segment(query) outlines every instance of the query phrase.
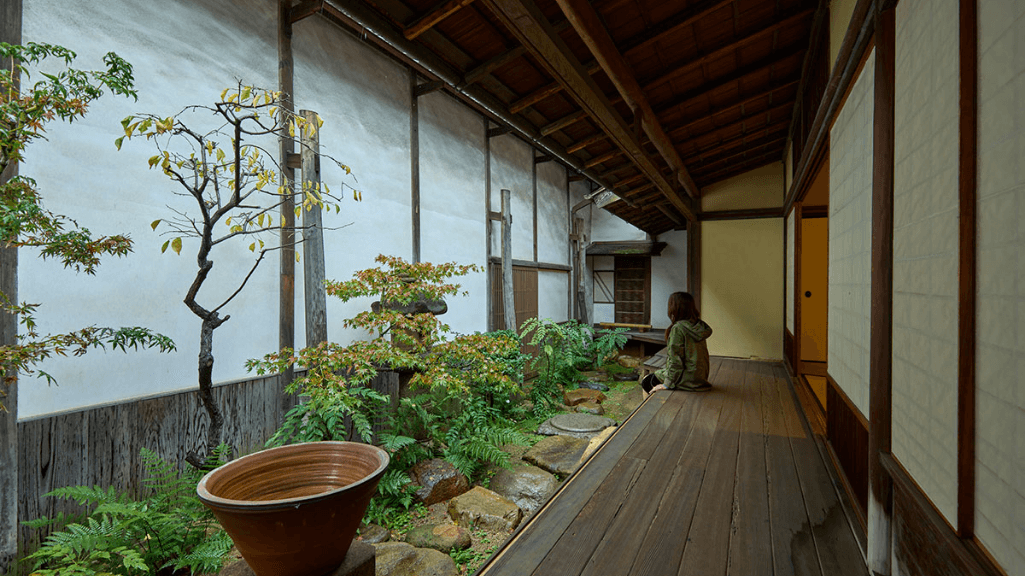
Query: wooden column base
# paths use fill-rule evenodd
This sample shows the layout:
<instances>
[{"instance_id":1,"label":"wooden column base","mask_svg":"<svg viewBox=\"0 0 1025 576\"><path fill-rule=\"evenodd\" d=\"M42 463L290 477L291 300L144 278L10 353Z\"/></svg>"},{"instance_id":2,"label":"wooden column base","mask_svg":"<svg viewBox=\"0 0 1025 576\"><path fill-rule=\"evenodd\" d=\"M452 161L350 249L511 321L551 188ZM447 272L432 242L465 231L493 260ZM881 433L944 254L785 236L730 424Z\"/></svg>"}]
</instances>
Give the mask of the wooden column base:
<instances>
[{"instance_id":1,"label":"wooden column base","mask_svg":"<svg viewBox=\"0 0 1025 576\"><path fill-rule=\"evenodd\" d=\"M354 539L343 562L338 568L326 575L309 575L312 576L375 576L376 566L376 551L374 545ZM220 576L257 576L244 560L230 565L220 572Z\"/></svg>"}]
</instances>

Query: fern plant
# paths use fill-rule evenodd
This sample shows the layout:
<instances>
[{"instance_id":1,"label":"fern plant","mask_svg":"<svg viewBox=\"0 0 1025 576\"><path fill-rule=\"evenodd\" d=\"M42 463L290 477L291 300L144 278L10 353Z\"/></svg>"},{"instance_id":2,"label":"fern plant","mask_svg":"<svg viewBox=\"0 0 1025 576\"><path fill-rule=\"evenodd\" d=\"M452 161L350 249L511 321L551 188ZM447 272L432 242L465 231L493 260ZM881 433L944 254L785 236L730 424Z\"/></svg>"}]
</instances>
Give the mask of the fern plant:
<instances>
[{"instance_id":1,"label":"fern plant","mask_svg":"<svg viewBox=\"0 0 1025 576\"><path fill-rule=\"evenodd\" d=\"M589 347L588 352L591 357L591 364L594 369L601 367L619 351L624 347L628 340L627 329L623 328L612 328L603 330L599 333L594 333L594 337Z\"/></svg>"},{"instance_id":2,"label":"fern plant","mask_svg":"<svg viewBox=\"0 0 1025 576\"><path fill-rule=\"evenodd\" d=\"M217 527L214 517L199 501L195 489L202 472L190 469L183 472L145 448L141 453L146 473L143 483L143 498L135 499L113 488L78 486L59 488L46 495L76 502L92 509L83 521L70 523L49 535L41 548L27 558L35 563L34 576L80 575L87 576L204 573L218 572L232 545L230 538ZM53 520L42 518L24 524L34 528L50 527L61 521L60 517ZM223 446L218 460L223 462Z\"/></svg>"}]
</instances>

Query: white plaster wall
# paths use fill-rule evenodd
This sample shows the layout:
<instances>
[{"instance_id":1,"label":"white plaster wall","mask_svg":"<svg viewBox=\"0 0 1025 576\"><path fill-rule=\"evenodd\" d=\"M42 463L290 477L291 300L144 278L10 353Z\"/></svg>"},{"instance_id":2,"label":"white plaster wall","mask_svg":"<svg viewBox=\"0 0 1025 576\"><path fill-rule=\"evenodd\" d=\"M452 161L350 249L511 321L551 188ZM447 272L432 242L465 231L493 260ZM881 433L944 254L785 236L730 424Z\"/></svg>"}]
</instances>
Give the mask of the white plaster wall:
<instances>
[{"instance_id":1,"label":"white plaster wall","mask_svg":"<svg viewBox=\"0 0 1025 576\"><path fill-rule=\"evenodd\" d=\"M485 203L484 118L441 91L420 98L419 107L421 205L421 261L437 263L454 261L460 264L476 264L483 270L455 279L468 294L448 297L448 312L442 318L455 332L464 333L487 330L487 279L486 274Z\"/></svg>"},{"instance_id":2,"label":"white plaster wall","mask_svg":"<svg viewBox=\"0 0 1025 576\"><path fill-rule=\"evenodd\" d=\"M1006 0L979 0L979 97L977 366L976 535L1008 574L1025 574L1025 361L1025 181L1025 29L1025 2Z\"/></svg>"},{"instance_id":3,"label":"white plaster wall","mask_svg":"<svg viewBox=\"0 0 1025 576\"><path fill-rule=\"evenodd\" d=\"M658 236L658 241L668 243L660 256L651 257L651 315L650 322L654 328L666 328L669 324L667 313L668 298L673 292L682 291L687 291L687 231L669 231Z\"/></svg>"},{"instance_id":4,"label":"white plaster wall","mask_svg":"<svg viewBox=\"0 0 1025 576\"><path fill-rule=\"evenodd\" d=\"M568 320L568 290L569 272L559 271L538 270L538 318L548 318L558 322Z\"/></svg>"},{"instance_id":5,"label":"white plaster wall","mask_svg":"<svg viewBox=\"0 0 1025 576\"><path fill-rule=\"evenodd\" d=\"M646 233L604 209L598 208L591 205L589 209L591 213L592 225L592 242L609 241L626 241L645 240L649 238Z\"/></svg>"},{"instance_id":6,"label":"white plaster wall","mask_svg":"<svg viewBox=\"0 0 1025 576\"><path fill-rule=\"evenodd\" d=\"M412 259L411 212L410 103L408 71L380 53L369 49L357 38L318 18L308 18L296 24L293 33L296 109L313 109L326 121L321 133L321 150L348 164L359 181L354 185L363 192L363 202L346 200L339 215L324 216L325 226L346 226L340 229L325 232L325 272L328 279L348 280L355 271L377 266L373 259L380 254ZM343 342L370 337L365 331L342 328L341 321L369 308L372 298L355 299L347 303L329 297L327 301L328 337L331 341ZM295 342L297 347L305 345L303 264L301 260L296 266ZM334 187L340 176L330 163L322 162L322 179ZM268 48L272 57L276 55L276 41ZM275 282L269 296L277 290Z\"/></svg>"},{"instance_id":7,"label":"white plaster wall","mask_svg":"<svg viewBox=\"0 0 1025 576\"><path fill-rule=\"evenodd\" d=\"M612 303L600 303L594 302L592 307L593 313L593 323L604 322L614 322L615 318L614 311L616 306ZM614 271L615 267L614 260L614 256L593 256L586 259L589 260L591 271ZM607 279L607 286L614 297L615 287L614 274L603 274L603 277ZM592 298L598 293L598 289L592 285ZM592 274L592 282L595 281Z\"/></svg>"},{"instance_id":8,"label":"white plaster wall","mask_svg":"<svg viewBox=\"0 0 1025 576\"><path fill-rule=\"evenodd\" d=\"M863 414L868 415L869 393L869 358L871 206L874 58L874 51L868 58L831 130L830 160L829 291L828 329L829 349L828 365L830 374Z\"/></svg>"},{"instance_id":9,"label":"white plaster wall","mask_svg":"<svg viewBox=\"0 0 1025 576\"><path fill-rule=\"evenodd\" d=\"M199 321L181 302L195 273L194 243L186 241L182 256L158 253L164 239L148 227L152 220L169 215L166 205L188 206L172 195L178 189L161 175L147 169L146 159L154 153L149 142L131 141L118 153L112 143L121 134L119 121L134 112L176 113L186 104L212 101L238 78L268 87L277 85L275 3L268 0L240 0L231 4L211 1L153 3L129 0L97 2L24 1L23 40L62 44L78 52L77 68L102 69L102 55L113 49L134 65L139 101L105 96L94 104L85 118L70 125L54 123L47 127L48 139L30 146L21 172L36 179L48 208L72 216L95 234L128 233L135 242L134 255L104 262L95 277L73 274L56 263L40 261L28 250L21 252L19 271L19 299L44 304L36 316L42 331L56 333L90 325L125 326L143 325L172 337L178 345L177 353L135 352L128 354L93 351L83 357L48 361L41 367L58 378L59 387L47 387L42 380L23 379L20 390L19 418L196 385ZM222 380L243 376L242 362L277 347L277 261L273 258L255 274L245 292L225 310L233 317L215 332L215 379ZM248 270L252 255L240 244L215 251L216 266L200 302L212 302L204 294L228 295L240 268Z\"/></svg>"},{"instance_id":10,"label":"white plaster wall","mask_svg":"<svg viewBox=\"0 0 1025 576\"><path fill-rule=\"evenodd\" d=\"M786 279L785 283L786 315L786 328L794 335L794 308L795 256L795 223L796 221L793 210L786 218L787 235L786 256Z\"/></svg>"},{"instance_id":11,"label":"white plaster wall","mask_svg":"<svg viewBox=\"0 0 1025 576\"><path fill-rule=\"evenodd\" d=\"M905 0L896 7L894 238L892 425L892 451L951 525L956 524L957 494L957 406L958 174L958 99L959 81L957 44L958 0Z\"/></svg>"},{"instance_id":12,"label":"white plaster wall","mask_svg":"<svg viewBox=\"0 0 1025 576\"><path fill-rule=\"evenodd\" d=\"M569 265L569 220L567 215L571 207L566 185L567 172L563 166L555 162L547 162L537 165L538 209L538 262Z\"/></svg>"},{"instance_id":13,"label":"white plaster wall","mask_svg":"<svg viewBox=\"0 0 1025 576\"><path fill-rule=\"evenodd\" d=\"M501 189L509 189L511 193L512 233L512 259L534 261L533 247L534 243L533 228L534 215L532 174L533 152L525 142L509 134L491 138L491 201L492 211L501 212ZM492 254L501 256L501 225L496 225L493 240Z\"/></svg>"}]
</instances>

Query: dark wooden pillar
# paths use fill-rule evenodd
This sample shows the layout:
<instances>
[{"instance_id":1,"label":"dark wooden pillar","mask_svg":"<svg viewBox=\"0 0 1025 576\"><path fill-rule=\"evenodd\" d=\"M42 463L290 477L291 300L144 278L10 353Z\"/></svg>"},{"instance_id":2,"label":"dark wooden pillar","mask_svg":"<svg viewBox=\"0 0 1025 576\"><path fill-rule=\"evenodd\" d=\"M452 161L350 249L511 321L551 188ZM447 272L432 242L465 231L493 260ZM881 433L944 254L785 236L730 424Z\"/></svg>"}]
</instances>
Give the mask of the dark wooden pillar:
<instances>
[{"instance_id":1,"label":"dark wooden pillar","mask_svg":"<svg viewBox=\"0 0 1025 576\"><path fill-rule=\"evenodd\" d=\"M308 209L303 210L303 259L305 327L306 346L314 346L327 341L326 290L324 284L326 278L323 230L321 207L315 204ZM312 133L302 129L301 144L301 160L303 189L315 190L319 189L321 182L319 149L319 130ZM311 126L318 126L318 117L315 111L303 110L299 113Z\"/></svg>"},{"instance_id":2,"label":"dark wooden pillar","mask_svg":"<svg viewBox=\"0 0 1025 576\"><path fill-rule=\"evenodd\" d=\"M281 247L279 265L279 349L294 348L295 274L295 225L294 200L287 193L280 206L281 227ZM278 25L278 49L279 67L278 74L279 90L282 94L282 101L280 105L282 117L294 111L294 69L292 47L291 0L279 0ZM294 141L285 132L279 140L279 162L281 173L281 184L290 190L294 181L294 169L289 167L289 158L294 152ZM293 369L288 367L281 375L281 390L293 380ZM291 399L282 393L282 416L292 404Z\"/></svg>"},{"instance_id":3,"label":"dark wooden pillar","mask_svg":"<svg viewBox=\"0 0 1025 576\"><path fill-rule=\"evenodd\" d=\"M694 298L699 310L701 306L701 224L697 219L687 220L687 259L688 291L692 294Z\"/></svg>"},{"instance_id":4,"label":"dark wooden pillar","mask_svg":"<svg viewBox=\"0 0 1025 576\"><path fill-rule=\"evenodd\" d=\"M802 339L802 299L800 289L802 282L802 268L801 263L803 236L803 205L801 201L796 201L793 212L795 226L794 235L794 284L792 288L794 301L794 325L792 359L792 367L796 376L803 373L801 353Z\"/></svg>"},{"instance_id":5,"label":"dark wooden pillar","mask_svg":"<svg viewBox=\"0 0 1025 576\"><path fill-rule=\"evenodd\" d=\"M976 347L976 305L977 161L978 31L977 0L960 0L960 54L959 145L960 246L959 263L958 446L958 498L957 529L960 537L966 539L974 538L976 437L976 374L975 369Z\"/></svg>"},{"instance_id":6,"label":"dark wooden pillar","mask_svg":"<svg viewBox=\"0 0 1025 576\"><path fill-rule=\"evenodd\" d=\"M411 204L412 238L412 261L417 264L421 259L420 203L419 120L418 98L419 94L416 70L410 69L410 90L411 98L410 121L410 148L411 170Z\"/></svg>"},{"instance_id":7,"label":"dark wooden pillar","mask_svg":"<svg viewBox=\"0 0 1025 576\"><path fill-rule=\"evenodd\" d=\"M18 449L17 416L18 406L17 381L6 388L0 382L0 391L6 390L6 396L1 399L8 410L0 412L0 574L12 568L17 550L18 518ZM0 41L15 44L21 44L22 0L0 0ZM18 303L17 284L18 251L12 247L0 247L0 290L13 303ZM0 312L0 346L17 344L17 315ZM12 164L0 177L0 183L5 182L17 174L17 164ZM9 62L1 64L8 70Z\"/></svg>"},{"instance_id":8,"label":"dark wooden pillar","mask_svg":"<svg viewBox=\"0 0 1025 576\"><path fill-rule=\"evenodd\" d=\"M882 465L881 457L891 452L892 408L892 297L893 275L893 225L895 20L893 3L881 2L876 4L874 113L872 217L870 374L868 542L867 563L872 575L890 576L891 550L892 484L890 477Z\"/></svg>"}]
</instances>

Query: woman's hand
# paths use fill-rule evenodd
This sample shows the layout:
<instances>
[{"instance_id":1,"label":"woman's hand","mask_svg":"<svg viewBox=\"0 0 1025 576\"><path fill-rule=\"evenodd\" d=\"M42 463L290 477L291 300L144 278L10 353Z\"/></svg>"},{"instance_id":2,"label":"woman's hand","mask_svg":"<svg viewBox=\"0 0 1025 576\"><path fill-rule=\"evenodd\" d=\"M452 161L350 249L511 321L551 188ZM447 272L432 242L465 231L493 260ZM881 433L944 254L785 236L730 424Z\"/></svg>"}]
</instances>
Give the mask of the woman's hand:
<instances>
[{"instance_id":1,"label":"woman's hand","mask_svg":"<svg viewBox=\"0 0 1025 576\"><path fill-rule=\"evenodd\" d=\"M666 388L663 384L659 384L659 385L653 387L651 390L652 393L662 390L666 390Z\"/></svg>"}]
</instances>

